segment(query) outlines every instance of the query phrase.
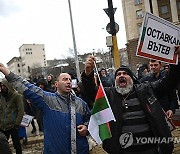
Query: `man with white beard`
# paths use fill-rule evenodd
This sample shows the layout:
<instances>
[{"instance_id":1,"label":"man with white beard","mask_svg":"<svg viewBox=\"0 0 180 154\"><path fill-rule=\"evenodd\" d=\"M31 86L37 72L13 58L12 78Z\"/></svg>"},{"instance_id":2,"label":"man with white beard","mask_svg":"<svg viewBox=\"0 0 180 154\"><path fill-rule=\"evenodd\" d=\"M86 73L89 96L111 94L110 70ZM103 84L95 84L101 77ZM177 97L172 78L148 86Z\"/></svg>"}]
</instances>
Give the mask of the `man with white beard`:
<instances>
[{"instance_id":1,"label":"man with white beard","mask_svg":"<svg viewBox=\"0 0 180 154\"><path fill-rule=\"evenodd\" d=\"M105 87L105 92L109 101L111 107L116 120L116 122L112 121L110 122L110 126L112 137L107 139L103 141L103 147L105 151L111 154L158 154L160 150L164 154L171 154L173 150L173 143L171 133L169 128L166 122L165 117L158 100L169 92L173 90L180 81L180 59L178 65L171 65L170 70L166 77L166 78L151 83L147 82L141 84L137 81L135 76L131 70L127 66L122 66L116 70L115 75L115 87ZM95 57L91 55L87 60L85 66L85 70L82 74L82 81L85 92L91 100L95 99L96 94L98 89L95 85L94 78L94 67ZM180 47L176 47L176 53L180 56ZM154 142L148 143L146 139L155 139ZM144 139L143 142L139 139Z\"/></svg>"},{"instance_id":2,"label":"man with white beard","mask_svg":"<svg viewBox=\"0 0 180 154\"><path fill-rule=\"evenodd\" d=\"M126 95L127 94L131 91L132 91L133 87L133 82L132 77L136 83L137 82L138 82L136 78L132 73L133 72L130 72L126 66L120 66L122 67L118 69L119 71L116 71L115 73L115 77L118 76L119 76L119 80L117 80L115 81L115 85L116 91L122 95ZM129 74L128 79L127 79L123 76L126 75ZM119 70L124 70L123 72L119 72L121 71Z\"/></svg>"}]
</instances>

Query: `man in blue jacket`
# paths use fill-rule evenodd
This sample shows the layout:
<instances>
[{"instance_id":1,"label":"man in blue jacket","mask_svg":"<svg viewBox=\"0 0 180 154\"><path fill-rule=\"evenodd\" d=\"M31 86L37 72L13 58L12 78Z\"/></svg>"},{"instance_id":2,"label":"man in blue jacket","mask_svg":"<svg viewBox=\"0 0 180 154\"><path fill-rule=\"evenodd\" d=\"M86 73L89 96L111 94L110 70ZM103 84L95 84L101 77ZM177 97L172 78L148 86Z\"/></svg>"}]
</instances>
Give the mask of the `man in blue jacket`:
<instances>
[{"instance_id":1,"label":"man in blue jacket","mask_svg":"<svg viewBox=\"0 0 180 154\"><path fill-rule=\"evenodd\" d=\"M75 96L72 92L72 83L71 76L66 73L62 73L58 76L56 84L57 90L55 93L47 92L23 79L19 76L11 72L2 64L0 64L0 71L4 74L6 78L18 91L24 95L25 99L29 99L32 104L36 107L41 110L43 115L44 133L44 154L85 154L89 153L89 147L88 142L86 137L87 133L87 126L89 121L90 115L90 111L86 103L81 99Z\"/></svg>"}]
</instances>

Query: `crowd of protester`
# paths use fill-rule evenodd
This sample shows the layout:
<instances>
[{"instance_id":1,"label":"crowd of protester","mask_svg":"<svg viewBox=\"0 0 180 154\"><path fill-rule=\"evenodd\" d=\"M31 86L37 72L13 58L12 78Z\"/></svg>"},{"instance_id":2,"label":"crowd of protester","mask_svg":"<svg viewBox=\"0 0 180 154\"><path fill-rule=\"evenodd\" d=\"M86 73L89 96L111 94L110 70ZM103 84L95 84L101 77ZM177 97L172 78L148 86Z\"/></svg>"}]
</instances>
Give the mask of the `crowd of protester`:
<instances>
[{"instance_id":1,"label":"crowd of protester","mask_svg":"<svg viewBox=\"0 0 180 154\"><path fill-rule=\"evenodd\" d=\"M97 88L100 84L100 79L103 87L108 87L106 91L111 102L114 113L119 115L116 110L120 106L115 107L112 103L118 98L126 101L130 101L137 99L133 105L138 106L138 108L135 112L143 111L140 108L140 104L138 100L142 99L134 92L136 88L132 88L134 84L140 84L155 83L155 81L164 80L169 73L170 65L161 63L160 61L150 59L149 64L139 64L135 75L125 65L116 70L112 68L99 68L99 72L94 72L93 70L89 71L88 67L93 64L94 59L92 57L87 60L85 66L85 70L82 74L82 81L79 81L74 75L66 73L61 73L56 79L51 73L46 77L41 76L37 78L31 78L25 82L23 80L20 76L18 76L11 72L1 64L0 67L0 71L7 77L1 81L0 92L1 90L0 119L0 130L1 136L7 138L4 143L7 145L9 137L11 136L16 153L21 154L22 150L20 141L22 138L24 144L28 144L28 138L26 132L26 128L20 125L22 119L24 114L30 115L34 117L31 122L32 129L31 134L37 134L37 129L38 132L46 135L45 146L45 153L51 152L55 153L58 151L64 152L68 150L75 154L77 150L80 153L87 153L88 149L88 143L86 137L88 134L87 129L90 116L90 110L92 110ZM168 92L166 96L159 97L160 94L156 91L154 92L158 96L158 100L162 109L166 112L168 118L173 118L173 115L179 107L180 89L180 83L175 89ZM103 143L103 148L108 152L113 153L120 152L122 149L115 144L117 141L114 132L113 134L113 138ZM119 127L121 131L127 132L130 127L134 127L134 125L129 125L127 116L123 108L122 110L124 119L124 126L121 127L117 124L111 124L112 130L118 134L115 127ZM131 77L132 85L128 92L122 92L120 87L117 86L117 84L123 85L128 78L123 77L119 80L120 76L125 76L127 75ZM63 146L63 142L68 143L63 135L66 131L65 129L59 132L56 130L62 127L66 127L69 132L66 133L71 137L70 144L63 148L58 146L58 144ZM144 145L146 146L137 147L146 151L145 153L153 153L157 150L155 146ZM152 136L151 128L152 129L150 124L147 129L143 127L146 131L139 132L132 128L136 135L142 134ZM65 123L67 119L70 119L73 124L77 124L77 131L73 129L74 125ZM52 126L55 131L50 133L55 139L53 141L48 131L52 129ZM116 96L111 94L115 89L121 96ZM124 152L131 152L131 150L137 150L136 146L132 146L129 150ZM60 124L54 119L58 120L59 116L66 119L63 119ZM57 132L62 137L60 141L55 137ZM72 106L72 102L76 102L78 107L77 111L75 110L76 106ZM145 119L141 119L142 125L148 124ZM49 144L49 140L55 144L51 148ZM6 149L7 153L11 153L8 145ZM56 123L54 127L49 124L53 122ZM119 147L116 150L111 148L115 146ZM75 118L72 114L78 114ZM135 118L135 124L139 121ZM159 153L163 151L163 149L159 149ZM144 113L140 116L146 117ZM148 151L144 150L147 148L151 149ZM44 123L48 118L49 122ZM77 133L81 134L76 138ZM166 136L170 132L166 131ZM75 144L77 138L77 148ZM157 86L162 88L161 84ZM72 121L77 118L76 122ZM73 79L73 85L71 86ZM156 90L156 87L152 90ZM35 123L35 122L37 122L37 127ZM162 121L163 117L160 118Z\"/></svg>"}]
</instances>

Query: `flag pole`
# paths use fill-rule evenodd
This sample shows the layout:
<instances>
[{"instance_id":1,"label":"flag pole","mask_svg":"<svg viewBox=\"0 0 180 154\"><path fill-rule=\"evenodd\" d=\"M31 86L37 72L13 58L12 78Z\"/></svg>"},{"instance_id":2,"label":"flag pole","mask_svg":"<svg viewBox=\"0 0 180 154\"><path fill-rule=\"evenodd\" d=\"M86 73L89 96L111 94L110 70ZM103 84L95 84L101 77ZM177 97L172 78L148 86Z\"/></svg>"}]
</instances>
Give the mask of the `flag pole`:
<instances>
[{"instance_id":1,"label":"flag pole","mask_svg":"<svg viewBox=\"0 0 180 154\"><path fill-rule=\"evenodd\" d=\"M106 100L110 110L111 110L112 114L113 113L108 99L106 95L105 91L100 78L97 67L96 62L94 60L95 71L96 69L97 74L100 84L100 85L102 88L103 92L105 95L104 96ZM116 121L115 116L114 118L114 113L113 115L114 121Z\"/></svg>"},{"instance_id":2,"label":"flag pole","mask_svg":"<svg viewBox=\"0 0 180 154\"><path fill-rule=\"evenodd\" d=\"M99 82L100 82L100 85L102 85L102 84L98 71L96 63L96 61L94 61L95 70L97 74ZM92 54L93 56L95 55L93 54ZM104 88L103 89L104 91Z\"/></svg>"},{"instance_id":3,"label":"flag pole","mask_svg":"<svg viewBox=\"0 0 180 154\"><path fill-rule=\"evenodd\" d=\"M0 71L0 76L3 78L4 77Z\"/></svg>"},{"instance_id":4,"label":"flag pole","mask_svg":"<svg viewBox=\"0 0 180 154\"><path fill-rule=\"evenodd\" d=\"M97 74L100 84L102 85L102 83L100 79L100 78L97 67L95 60L94 62L95 70ZM94 56L94 55L93 54L93 56Z\"/></svg>"}]
</instances>

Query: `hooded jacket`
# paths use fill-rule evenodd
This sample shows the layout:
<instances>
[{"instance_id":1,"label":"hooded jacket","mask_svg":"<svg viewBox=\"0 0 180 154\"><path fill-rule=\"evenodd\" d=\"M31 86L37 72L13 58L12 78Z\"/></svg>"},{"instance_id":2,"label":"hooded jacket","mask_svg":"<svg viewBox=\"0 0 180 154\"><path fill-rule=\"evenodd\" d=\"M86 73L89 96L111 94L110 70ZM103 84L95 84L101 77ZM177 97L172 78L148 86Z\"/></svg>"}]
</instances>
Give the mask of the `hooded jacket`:
<instances>
[{"instance_id":1,"label":"hooded jacket","mask_svg":"<svg viewBox=\"0 0 180 154\"><path fill-rule=\"evenodd\" d=\"M8 92L6 96L3 96L1 92L0 97L0 129L2 129L4 131L10 130L12 128L16 126L20 126L21 121L24 114L23 104L23 100L22 95L18 94L18 92L14 90L10 83L7 82L7 80L3 80L2 83L8 88Z\"/></svg>"}]
</instances>

